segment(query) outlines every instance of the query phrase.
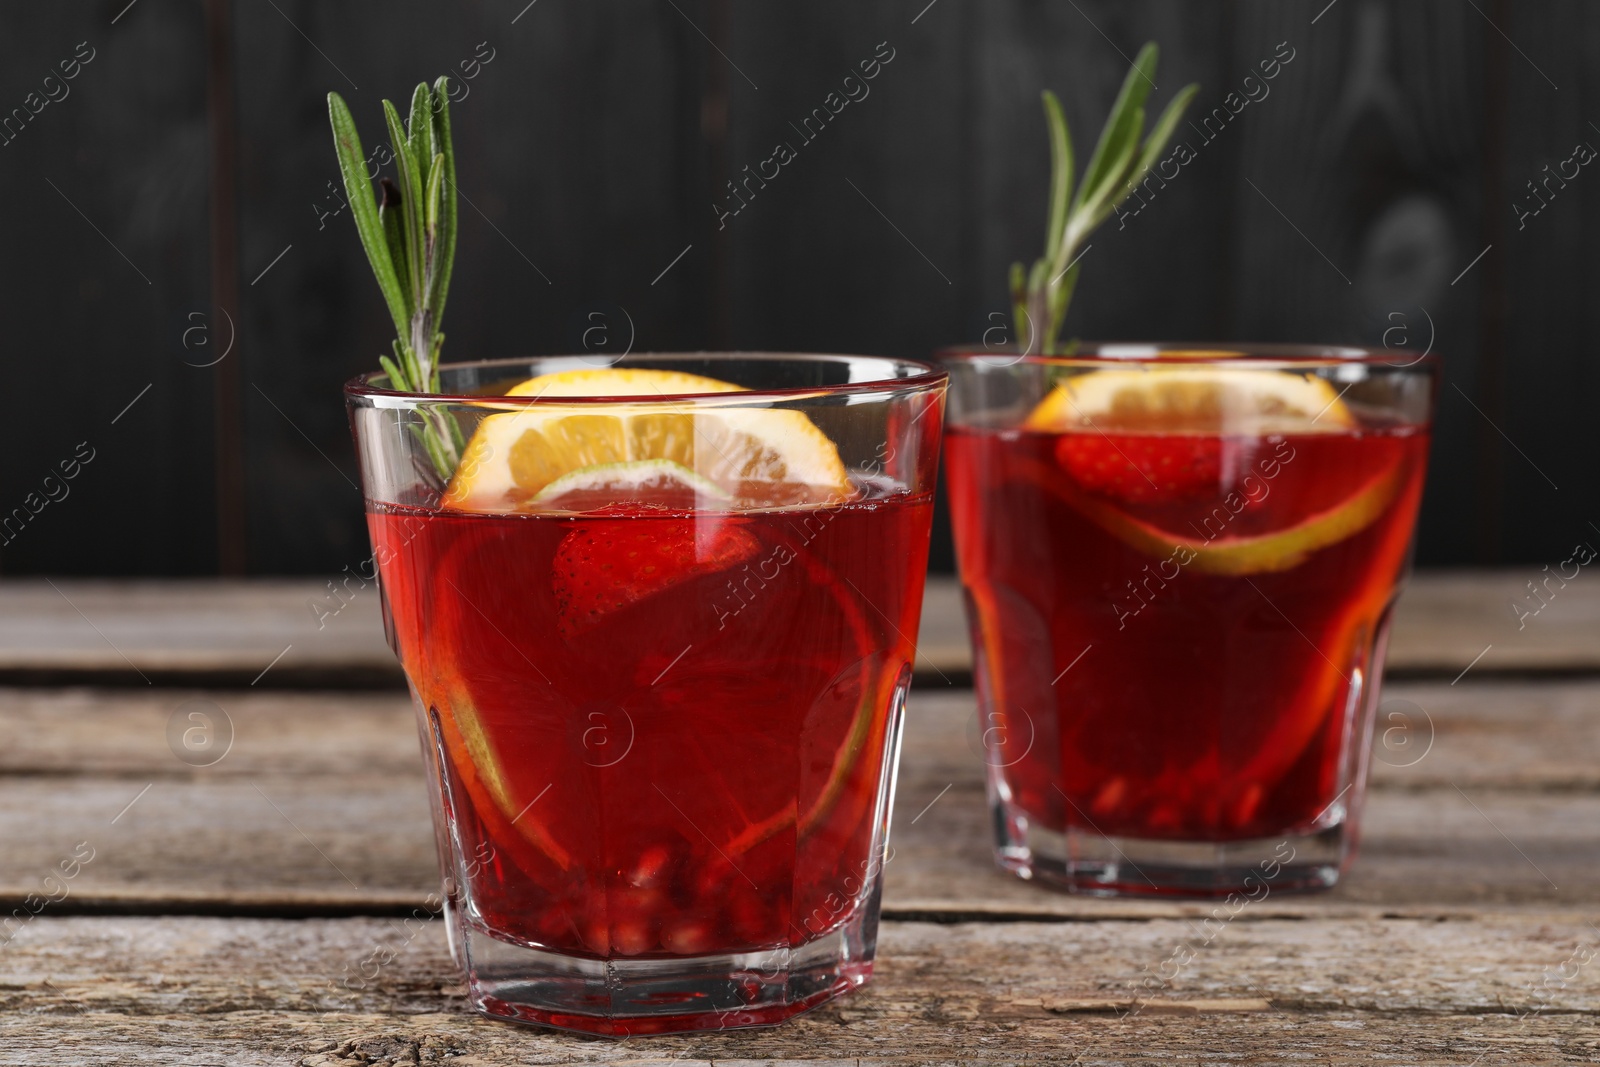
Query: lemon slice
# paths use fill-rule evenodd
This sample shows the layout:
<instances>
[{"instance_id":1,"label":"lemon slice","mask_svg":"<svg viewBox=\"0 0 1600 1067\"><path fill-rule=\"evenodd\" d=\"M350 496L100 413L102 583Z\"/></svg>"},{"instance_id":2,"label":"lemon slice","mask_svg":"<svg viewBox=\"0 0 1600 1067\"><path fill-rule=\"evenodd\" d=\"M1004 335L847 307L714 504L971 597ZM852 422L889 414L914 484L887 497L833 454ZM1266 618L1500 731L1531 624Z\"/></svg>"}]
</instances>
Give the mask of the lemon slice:
<instances>
[{"instance_id":1,"label":"lemon slice","mask_svg":"<svg viewBox=\"0 0 1600 1067\"><path fill-rule=\"evenodd\" d=\"M619 403L602 405L546 403L488 416L478 426L442 500L446 507L495 513L525 506L558 479L589 467L665 459L716 486L727 496L762 496L751 485L804 485L823 495L847 495L851 488L836 446L801 412L768 408L693 405ZM558 399L564 397L656 397L690 393L731 393L745 390L727 382L679 372L630 368L596 368L542 375L519 384L508 395Z\"/></svg>"},{"instance_id":2,"label":"lemon slice","mask_svg":"<svg viewBox=\"0 0 1600 1067\"><path fill-rule=\"evenodd\" d=\"M1337 432L1355 427L1354 417L1330 382L1314 375L1277 371L1184 367L1180 366L1135 370L1099 370L1073 376L1058 384L1031 412L1024 424L1026 429L1052 431L1087 429L1111 432L1250 434Z\"/></svg>"}]
</instances>

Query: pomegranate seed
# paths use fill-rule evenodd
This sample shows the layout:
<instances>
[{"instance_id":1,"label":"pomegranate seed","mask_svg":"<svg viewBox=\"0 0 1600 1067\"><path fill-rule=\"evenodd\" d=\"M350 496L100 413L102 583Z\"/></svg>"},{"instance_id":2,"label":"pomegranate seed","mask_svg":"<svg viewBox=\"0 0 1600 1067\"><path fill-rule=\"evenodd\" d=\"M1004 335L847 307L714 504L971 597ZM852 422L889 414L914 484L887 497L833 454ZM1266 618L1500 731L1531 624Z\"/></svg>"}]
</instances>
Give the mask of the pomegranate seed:
<instances>
[{"instance_id":1,"label":"pomegranate seed","mask_svg":"<svg viewBox=\"0 0 1600 1067\"><path fill-rule=\"evenodd\" d=\"M654 845L644 850L628 879L633 886L644 888L655 888L660 882L671 856L668 849L661 845Z\"/></svg>"},{"instance_id":2,"label":"pomegranate seed","mask_svg":"<svg viewBox=\"0 0 1600 1067\"><path fill-rule=\"evenodd\" d=\"M661 937L663 947L678 954L691 955L702 953L711 943L711 932L707 924L697 921L692 921L673 925Z\"/></svg>"},{"instance_id":3,"label":"pomegranate seed","mask_svg":"<svg viewBox=\"0 0 1600 1067\"><path fill-rule=\"evenodd\" d=\"M625 956L633 956L641 954L654 946L654 940L645 921L638 919L626 919L614 924L611 931L611 945L616 952Z\"/></svg>"}]
</instances>

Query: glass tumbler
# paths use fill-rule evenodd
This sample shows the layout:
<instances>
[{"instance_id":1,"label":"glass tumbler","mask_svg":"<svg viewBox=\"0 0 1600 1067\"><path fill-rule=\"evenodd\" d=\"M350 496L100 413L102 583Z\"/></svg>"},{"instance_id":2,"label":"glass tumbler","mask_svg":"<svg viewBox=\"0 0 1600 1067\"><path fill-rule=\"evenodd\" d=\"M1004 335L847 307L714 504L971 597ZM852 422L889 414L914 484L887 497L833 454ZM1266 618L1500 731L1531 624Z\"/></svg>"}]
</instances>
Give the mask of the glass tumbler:
<instances>
[{"instance_id":1,"label":"glass tumbler","mask_svg":"<svg viewBox=\"0 0 1600 1067\"><path fill-rule=\"evenodd\" d=\"M772 1024L858 986L870 977L902 716L923 589L946 374L926 364L854 355L636 354L608 367L582 356L446 365L440 395L398 394L376 373L346 386L390 642L410 681L428 772L451 946L477 1010L498 1017L611 1036Z\"/></svg>"},{"instance_id":2,"label":"glass tumbler","mask_svg":"<svg viewBox=\"0 0 1600 1067\"><path fill-rule=\"evenodd\" d=\"M952 379L946 462L957 551L968 614L998 862L1023 877L1091 893L1261 896L1273 890L1331 887L1354 854L1391 610L1405 579L1425 471L1439 362L1397 359L1395 352L1333 347L1100 345L1057 358L954 351L943 355Z\"/></svg>"}]
</instances>

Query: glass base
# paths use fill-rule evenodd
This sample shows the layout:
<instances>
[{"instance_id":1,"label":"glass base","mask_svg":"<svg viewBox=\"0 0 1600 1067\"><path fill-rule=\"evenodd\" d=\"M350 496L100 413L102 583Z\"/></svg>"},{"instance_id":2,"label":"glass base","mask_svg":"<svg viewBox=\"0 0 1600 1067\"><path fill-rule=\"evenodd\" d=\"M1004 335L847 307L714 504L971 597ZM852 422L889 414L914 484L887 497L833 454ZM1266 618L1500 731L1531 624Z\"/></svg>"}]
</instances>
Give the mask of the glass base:
<instances>
[{"instance_id":1,"label":"glass base","mask_svg":"<svg viewBox=\"0 0 1600 1067\"><path fill-rule=\"evenodd\" d=\"M733 1029L774 1025L863 985L871 975L876 934L876 907L868 907L836 929L796 948L784 946L763 951L658 959L596 959L567 956L497 939L458 913L451 917L452 934L458 936L471 1002L478 1011L492 1017L594 1035L617 1037L688 1031Z\"/></svg>"},{"instance_id":2,"label":"glass base","mask_svg":"<svg viewBox=\"0 0 1600 1067\"><path fill-rule=\"evenodd\" d=\"M1103 835L1084 828L1069 826L1064 833L1037 826L1024 814L1001 802L993 807L998 865L1026 879L1083 894L1106 896L1226 897L1234 893L1254 902L1276 892L1324 890L1335 885L1354 848L1346 812L1334 810L1319 828L1239 841L1181 841Z\"/></svg>"}]
</instances>

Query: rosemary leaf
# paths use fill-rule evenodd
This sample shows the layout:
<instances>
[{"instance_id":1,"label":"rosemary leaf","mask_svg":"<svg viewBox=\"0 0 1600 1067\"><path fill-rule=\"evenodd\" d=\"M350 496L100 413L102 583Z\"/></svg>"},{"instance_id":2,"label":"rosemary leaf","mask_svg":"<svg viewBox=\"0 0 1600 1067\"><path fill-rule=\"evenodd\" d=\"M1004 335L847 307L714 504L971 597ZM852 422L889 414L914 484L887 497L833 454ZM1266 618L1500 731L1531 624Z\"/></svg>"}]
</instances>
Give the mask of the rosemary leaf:
<instances>
[{"instance_id":1,"label":"rosemary leaf","mask_svg":"<svg viewBox=\"0 0 1600 1067\"><path fill-rule=\"evenodd\" d=\"M1106 131L1110 136L1103 141L1106 148L1101 174L1091 182L1087 178L1081 192L1085 192L1076 220L1086 230L1098 226L1109 212L1107 204L1124 185L1127 174L1139 149L1139 140L1142 135L1145 115L1143 107L1139 106L1119 112Z\"/></svg>"},{"instance_id":2,"label":"rosemary leaf","mask_svg":"<svg viewBox=\"0 0 1600 1067\"><path fill-rule=\"evenodd\" d=\"M407 128L407 150L413 165L420 175L426 175L429 163L437 152L433 144L432 100L427 83L419 83L413 93Z\"/></svg>"},{"instance_id":3,"label":"rosemary leaf","mask_svg":"<svg viewBox=\"0 0 1600 1067\"><path fill-rule=\"evenodd\" d=\"M383 104L388 131L393 144L402 202L401 213L411 291L420 297L422 293L423 238L420 215L417 209L422 200L422 177L418 175L409 151L407 138L397 111L392 102L385 100ZM409 323L402 334L409 337L412 332ZM419 302L412 312L414 318L423 304Z\"/></svg>"},{"instance_id":4,"label":"rosemary leaf","mask_svg":"<svg viewBox=\"0 0 1600 1067\"><path fill-rule=\"evenodd\" d=\"M1133 112L1142 108L1152 82L1159 53L1154 43L1146 43L1126 76L1086 169L1073 206L1075 210L1087 201L1088 197L1101 185L1112 162L1111 153L1122 146L1114 143L1133 119Z\"/></svg>"},{"instance_id":5,"label":"rosemary leaf","mask_svg":"<svg viewBox=\"0 0 1600 1067\"><path fill-rule=\"evenodd\" d=\"M404 300L406 312L405 320L408 324L417 304L417 295L411 290L411 278L404 233L401 196L397 188L389 178L385 177L380 180L382 195L378 215Z\"/></svg>"},{"instance_id":6,"label":"rosemary leaf","mask_svg":"<svg viewBox=\"0 0 1600 1067\"><path fill-rule=\"evenodd\" d=\"M427 190L425 196L425 230L430 248L429 267L430 280L433 273L436 254L435 245L441 211L441 206L444 158L441 153L433 157L428 172Z\"/></svg>"},{"instance_id":7,"label":"rosemary leaf","mask_svg":"<svg viewBox=\"0 0 1600 1067\"><path fill-rule=\"evenodd\" d=\"M1029 325L1027 314L1027 290L1025 269L1021 262L1013 262L1010 269L1009 286L1011 296L1013 324L1020 350L1033 351L1036 330Z\"/></svg>"},{"instance_id":8,"label":"rosemary leaf","mask_svg":"<svg viewBox=\"0 0 1600 1067\"><path fill-rule=\"evenodd\" d=\"M1178 121L1198 91L1198 85L1185 86L1166 106L1147 137L1145 104L1153 84L1160 52L1153 41L1143 47L1125 77L1084 172L1073 188L1074 159L1070 134L1058 99L1048 90L1042 94L1050 145L1052 166L1044 255L1026 271L1021 263L1013 263L1009 277L1014 319L1022 351L1054 354L1060 350L1057 341L1079 279L1081 250L1088 236L1131 194L1133 185L1144 178L1172 136Z\"/></svg>"},{"instance_id":9,"label":"rosemary leaf","mask_svg":"<svg viewBox=\"0 0 1600 1067\"><path fill-rule=\"evenodd\" d=\"M1051 263L1048 259L1041 257L1034 264L1028 275L1028 290L1035 292L1042 290L1049 280Z\"/></svg>"},{"instance_id":10,"label":"rosemary leaf","mask_svg":"<svg viewBox=\"0 0 1600 1067\"><path fill-rule=\"evenodd\" d=\"M415 357L409 345L398 339L391 342L391 348L394 353L395 362L401 367L404 373L404 391L423 392L423 385L419 378Z\"/></svg>"},{"instance_id":11,"label":"rosemary leaf","mask_svg":"<svg viewBox=\"0 0 1600 1067\"><path fill-rule=\"evenodd\" d=\"M1049 217L1045 248L1056 248L1060 243L1067 220L1073 184L1074 161L1071 139L1059 101L1053 92L1046 90L1042 95L1050 137L1052 176Z\"/></svg>"},{"instance_id":12,"label":"rosemary leaf","mask_svg":"<svg viewBox=\"0 0 1600 1067\"><path fill-rule=\"evenodd\" d=\"M424 423L414 429L427 452L435 470L446 476L453 471L455 464L446 454L436 432L437 428L428 411L423 413Z\"/></svg>"},{"instance_id":13,"label":"rosemary leaf","mask_svg":"<svg viewBox=\"0 0 1600 1067\"><path fill-rule=\"evenodd\" d=\"M394 356L380 355L379 361L393 388L412 393L439 393L439 363L444 334L438 329L456 247L455 171L447 101L448 79L441 77L431 87L420 82L410 99L409 129L402 127L399 112L390 100L382 101L386 129L394 149L395 180L381 179L381 201L375 203L362 158L359 138L347 107L337 94L330 94L330 115L343 174L353 203L358 230L395 322L397 337L390 345ZM417 438L440 485L449 480L466 445L465 433L448 407L421 405L409 430Z\"/></svg>"},{"instance_id":14,"label":"rosemary leaf","mask_svg":"<svg viewBox=\"0 0 1600 1067\"><path fill-rule=\"evenodd\" d=\"M448 79L442 76L436 80L433 90L434 149L444 157L443 179L444 183L437 252L438 266L435 272L430 302L437 325L443 312L453 267L457 236L457 202L456 177L449 111Z\"/></svg>"},{"instance_id":15,"label":"rosemary leaf","mask_svg":"<svg viewBox=\"0 0 1600 1067\"><path fill-rule=\"evenodd\" d=\"M388 377L390 388L399 391L409 391L409 384L406 373L399 368L387 355L379 354L380 365Z\"/></svg>"},{"instance_id":16,"label":"rosemary leaf","mask_svg":"<svg viewBox=\"0 0 1600 1067\"><path fill-rule=\"evenodd\" d=\"M1168 104L1159 117L1146 140L1128 182L1129 186L1138 184L1154 164L1170 139L1182 115L1198 92L1199 85L1191 84L1182 89ZM1122 202L1125 196L1116 198L1113 207Z\"/></svg>"},{"instance_id":17,"label":"rosemary leaf","mask_svg":"<svg viewBox=\"0 0 1600 1067\"><path fill-rule=\"evenodd\" d=\"M410 315L410 309L400 287L396 270L376 207L359 135L348 107L338 93L330 92L328 98L330 118L341 174L359 236L398 331L404 334Z\"/></svg>"},{"instance_id":18,"label":"rosemary leaf","mask_svg":"<svg viewBox=\"0 0 1600 1067\"><path fill-rule=\"evenodd\" d=\"M1081 262L1073 264L1064 271L1059 281L1051 290L1049 311L1051 320L1059 323L1064 317L1065 311L1075 289L1081 267Z\"/></svg>"}]
</instances>

